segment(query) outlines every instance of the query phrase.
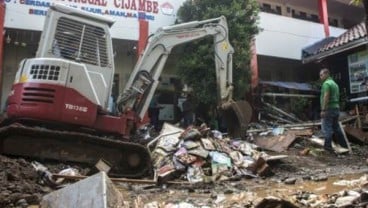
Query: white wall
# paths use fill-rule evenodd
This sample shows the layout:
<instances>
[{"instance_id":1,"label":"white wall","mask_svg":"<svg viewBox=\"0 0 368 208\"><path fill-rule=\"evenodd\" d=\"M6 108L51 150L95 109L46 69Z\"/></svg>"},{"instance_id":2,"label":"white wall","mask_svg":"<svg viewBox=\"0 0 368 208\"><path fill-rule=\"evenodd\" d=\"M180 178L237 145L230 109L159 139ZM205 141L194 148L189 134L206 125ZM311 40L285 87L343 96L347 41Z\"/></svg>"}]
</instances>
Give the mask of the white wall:
<instances>
[{"instance_id":1,"label":"white wall","mask_svg":"<svg viewBox=\"0 0 368 208\"><path fill-rule=\"evenodd\" d=\"M53 3L58 3L85 10L92 13L101 14L115 20L115 22L111 29L112 37L117 39L138 40L139 28L138 19L141 17L149 22L149 33L155 32L159 27L173 24L175 22L177 11L185 0L80 0L76 1L66 0L5 0L6 5L5 24L5 28L13 28L29 30L36 30L41 31L43 28L43 22L49 6Z\"/></svg>"},{"instance_id":2,"label":"white wall","mask_svg":"<svg viewBox=\"0 0 368 208\"><path fill-rule=\"evenodd\" d=\"M325 38L324 29L322 24L315 23L291 18L262 12L260 14L260 22L259 26L262 30L256 37L256 48L257 54L262 55L292 59L301 60L301 49ZM336 37L346 31L345 29L330 27L330 36Z\"/></svg>"}]
</instances>

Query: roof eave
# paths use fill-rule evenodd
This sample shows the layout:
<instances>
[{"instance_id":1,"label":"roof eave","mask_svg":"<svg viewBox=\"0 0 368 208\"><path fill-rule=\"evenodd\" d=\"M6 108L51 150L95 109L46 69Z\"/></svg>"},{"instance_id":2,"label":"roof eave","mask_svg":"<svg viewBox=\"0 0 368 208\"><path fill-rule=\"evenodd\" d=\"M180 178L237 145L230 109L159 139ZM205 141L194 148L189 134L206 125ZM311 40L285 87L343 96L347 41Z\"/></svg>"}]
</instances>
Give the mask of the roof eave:
<instances>
[{"instance_id":1,"label":"roof eave","mask_svg":"<svg viewBox=\"0 0 368 208\"><path fill-rule=\"evenodd\" d=\"M340 46L327 51L316 54L305 58L302 58L302 63L304 64L318 61L332 55L346 51L351 49L368 43L368 38L366 37L359 39Z\"/></svg>"}]
</instances>

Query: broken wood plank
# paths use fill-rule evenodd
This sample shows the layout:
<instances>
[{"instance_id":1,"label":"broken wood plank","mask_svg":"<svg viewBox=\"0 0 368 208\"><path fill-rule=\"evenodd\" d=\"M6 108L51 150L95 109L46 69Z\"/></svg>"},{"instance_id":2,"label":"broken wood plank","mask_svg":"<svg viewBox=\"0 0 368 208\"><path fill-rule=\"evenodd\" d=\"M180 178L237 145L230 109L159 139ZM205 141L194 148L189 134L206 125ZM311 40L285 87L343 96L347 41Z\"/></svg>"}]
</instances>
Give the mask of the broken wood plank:
<instances>
[{"instance_id":1,"label":"broken wood plank","mask_svg":"<svg viewBox=\"0 0 368 208\"><path fill-rule=\"evenodd\" d=\"M254 143L259 147L264 149L273 151L278 152L282 152L286 150L290 145L296 139L295 134L289 132L285 135L271 136L258 136L254 138Z\"/></svg>"},{"instance_id":2,"label":"broken wood plank","mask_svg":"<svg viewBox=\"0 0 368 208\"><path fill-rule=\"evenodd\" d=\"M280 121L290 124L295 122L291 121L290 121L278 116L274 115L270 113L265 114L268 116L269 116L269 117L279 121Z\"/></svg>"},{"instance_id":3,"label":"broken wood plank","mask_svg":"<svg viewBox=\"0 0 368 208\"><path fill-rule=\"evenodd\" d=\"M314 127L322 125L320 121L311 122L311 121L309 122L301 123L291 124L279 125L278 127L290 128L297 127ZM263 132L268 131L274 129L272 128L263 128L261 129L251 129L247 130L247 133L252 133ZM351 116L340 120L341 123L346 123L351 121L357 118L357 116Z\"/></svg>"},{"instance_id":4,"label":"broken wood plank","mask_svg":"<svg viewBox=\"0 0 368 208\"><path fill-rule=\"evenodd\" d=\"M134 183L141 184L156 184L157 182L156 180L138 179L117 178L110 178L111 181L116 182ZM53 174L53 177L60 178L75 180L81 180L88 177L90 176L74 176L57 174ZM186 181L168 181L164 183L171 184L192 184Z\"/></svg>"},{"instance_id":5,"label":"broken wood plank","mask_svg":"<svg viewBox=\"0 0 368 208\"><path fill-rule=\"evenodd\" d=\"M343 127L341 122L339 122L339 128L340 128L343 135L343 137L348 147L349 153L352 154L352 150L349 142Z\"/></svg>"},{"instance_id":6,"label":"broken wood plank","mask_svg":"<svg viewBox=\"0 0 368 208\"><path fill-rule=\"evenodd\" d=\"M295 117L295 116L288 113L275 106L265 102L263 102L266 106L279 113L285 116L286 116L294 121L298 122L302 122L301 120Z\"/></svg>"},{"instance_id":7,"label":"broken wood plank","mask_svg":"<svg viewBox=\"0 0 368 208\"><path fill-rule=\"evenodd\" d=\"M350 126L345 126L344 129L347 135L350 136L355 139L359 141L364 143L368 143L368 132L365 132L360 129Z\"/></svg>"},{"instance_id":8,"label":"broken wood plank","mask_svg":"<svg viewBox=\"0 0 368 208\"><path fill-rule=\"evenodd\" d=\"M311 137L313 134L313 130L310 128L307 128L303 129L289 129L286 131L294 133L296 137L297 136L306 136Z\"/></svg>"},{"instance_id":9,"label":"broken wood plank","mask_svg":"<svg viewBox=\"0 0 368 208\"><path fill-rule=\"evenodd\" d=\"M357 103L355 106L356 116L357 114L357 121L356 119L358 127L360 129L361 129L362 125L360 117L359 109Z\"/></svg>"},{"instance_id":10,"label":"broken wood plank","mask_svg":"<svg viewBox=\"0 0 368 208\"><path fill-rule=\"evenodd\" d=\"M289 156L287 155L267 155L269 156L264 156L264 159L267 161L265 162L275 161L287 158Z\"/></svg>"}]
</instances>

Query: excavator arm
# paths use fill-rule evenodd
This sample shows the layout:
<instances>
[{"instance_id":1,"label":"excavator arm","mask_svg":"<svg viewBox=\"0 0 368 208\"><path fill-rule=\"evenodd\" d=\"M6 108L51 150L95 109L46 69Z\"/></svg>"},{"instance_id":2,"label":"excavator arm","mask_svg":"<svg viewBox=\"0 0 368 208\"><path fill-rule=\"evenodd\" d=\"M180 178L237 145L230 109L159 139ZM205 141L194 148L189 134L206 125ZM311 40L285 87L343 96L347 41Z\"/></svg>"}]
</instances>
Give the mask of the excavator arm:
<instances>
[{"instance_id":1,"label":"excavator arm","mask_svg":"<svg viewBox=\"0 0 368 208\"><path fill-rule=\"evenodd\" d=\"M149 38L148 43L143 53L139 59L127 83L123 92L117 100L118 111L123 112L132 110L142 119L146 112L153 95L159 83L159 78L166 62L173 48L178 45L204 38L209 36L213 36L214 44L214 51L216 71L218 91L218 102L219 106L232 100L232 93L233 89L232 78L232 55L234 51L228 39L228 28L225 16L222 16L217 18L200 21L194 21L160 28L156 33Z\"/></svg>"}]
</instances>

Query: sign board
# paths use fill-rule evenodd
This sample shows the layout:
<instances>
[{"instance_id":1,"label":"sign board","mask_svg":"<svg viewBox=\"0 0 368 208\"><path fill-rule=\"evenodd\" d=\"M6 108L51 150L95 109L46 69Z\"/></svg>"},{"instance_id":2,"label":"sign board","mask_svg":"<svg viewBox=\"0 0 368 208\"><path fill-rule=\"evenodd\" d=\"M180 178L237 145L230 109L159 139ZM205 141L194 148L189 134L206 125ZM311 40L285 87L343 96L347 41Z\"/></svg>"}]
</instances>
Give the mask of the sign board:
<instances>
[{"instance_id":1,"label":"sign board","mask_svg":"<svg viewBox=\"0 0 368 208\"><path fill-rule=\"evenodd\" d=\"M149 22L149 34L153 33L160 27L174 24L177 12L180 7L185 0L5 0L6 5L5 18L5 27L28 30L36 30L40 31L43 29L44 17L46 16L48 7L54 3L64 4L71 7L78 8L93 13L108 16L116 21L115 22L111 29L112 37L117 39L138 40L139 32L138 20L144 20Z\"/></svg>"},{"instance_id":2,"label":"sign board","mask_svg":"<svg viewBox=\"0 0 368 208\"><path fill-rule=\"evenodd\" d=\"M348 58L349 78L350 88L350 92L351 94L356 93L367 92L368 86L368 50L363 51L359 52L349 55Z\"/></svg>"}]
</instances>

